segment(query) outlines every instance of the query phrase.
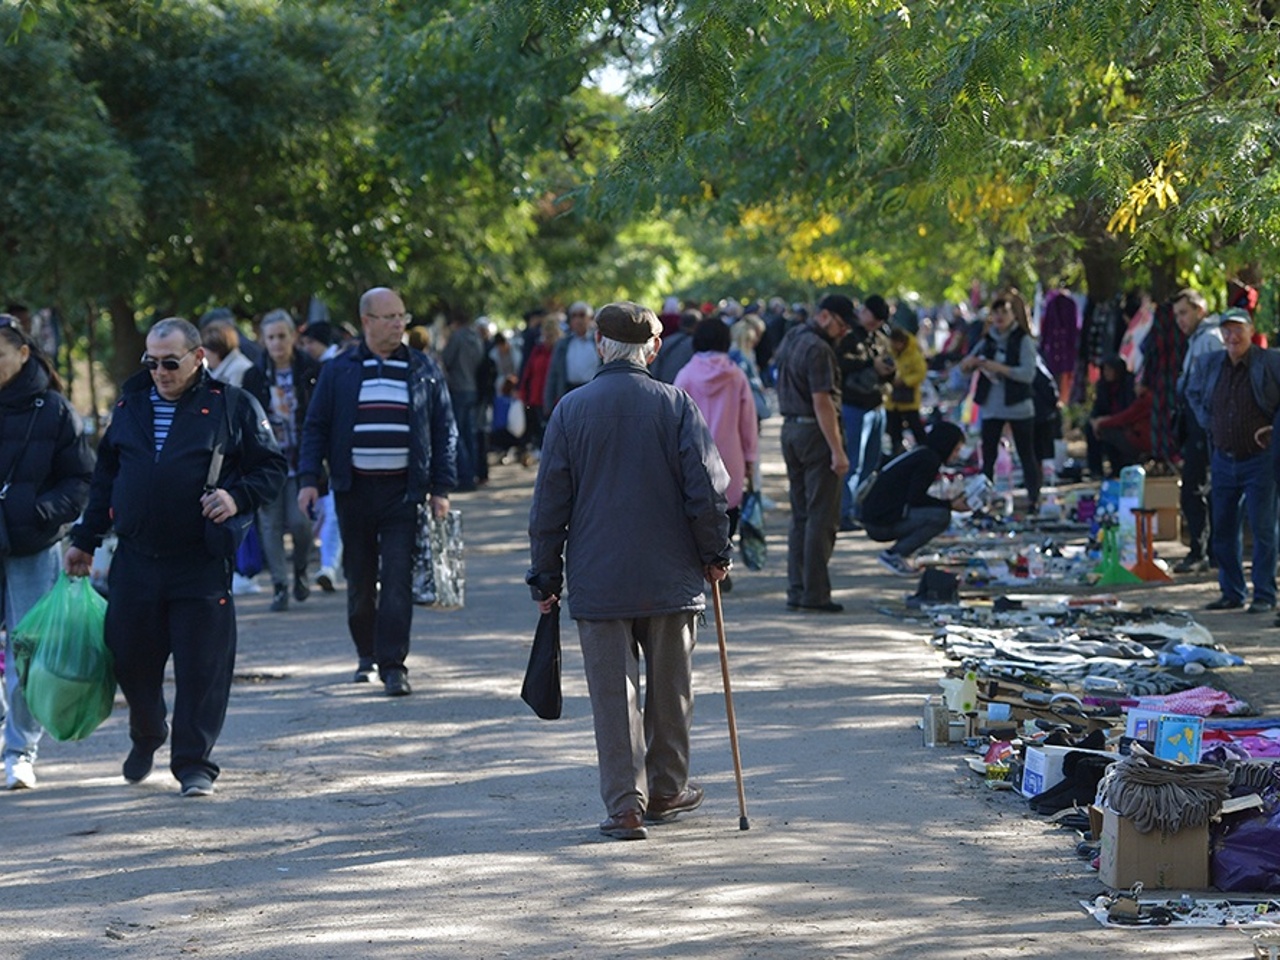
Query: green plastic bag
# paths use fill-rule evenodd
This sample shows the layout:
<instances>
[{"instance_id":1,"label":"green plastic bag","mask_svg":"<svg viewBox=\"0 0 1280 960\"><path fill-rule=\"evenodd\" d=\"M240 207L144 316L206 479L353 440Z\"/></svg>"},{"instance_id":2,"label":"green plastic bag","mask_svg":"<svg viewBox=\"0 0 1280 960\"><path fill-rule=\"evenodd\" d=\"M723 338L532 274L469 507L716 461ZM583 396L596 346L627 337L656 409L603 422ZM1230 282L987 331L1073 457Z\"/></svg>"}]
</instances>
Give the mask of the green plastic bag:
<instances>
[{"instance_id":1,"label":"green plastic bag","mask_svg":"<svg viewBox=\"0 0 1280 960\"><path fill-rule=\"evenodd\" d=\"M64 571L51 590L32 607L14 629L12 644L24 695L32 716L58 741L83 740L104 721L112 710L116 686L113 658L104 641L104 622L107 603L93 588L88 578L69 578Z\"/></svg>"}]
</instances>

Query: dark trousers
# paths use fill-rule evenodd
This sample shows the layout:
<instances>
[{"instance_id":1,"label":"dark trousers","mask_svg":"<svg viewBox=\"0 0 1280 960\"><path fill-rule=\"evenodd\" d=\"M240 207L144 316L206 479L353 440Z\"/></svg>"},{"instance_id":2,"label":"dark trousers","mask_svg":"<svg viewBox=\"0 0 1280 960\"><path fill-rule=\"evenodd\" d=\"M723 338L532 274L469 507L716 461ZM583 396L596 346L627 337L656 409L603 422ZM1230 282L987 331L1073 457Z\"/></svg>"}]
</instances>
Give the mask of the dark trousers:
<instances>
[{"instance_id":1,"label":"dark trousers","mask_svg":"<svg viewBox=\"0 0 1280 960\"><path fill-rule=\"evenodd\" d=\"M344 548L344 570L348 585L348 626L359 658L375 660L384 679L388 669L403 669L409 651L412 610L412 556L416 533L416 506L405 502L406 478L402 475L387 477L356 476L349 490L334 494Z\"/></svg>"},{"instance_id":2,"label":"dark trousers","mask_svg":"<svg viewBox=\"0 0 1280 960\"><path fill-rule=\"evenodd\" d=\"M1181 449L1183 460L1181 476L1180 507L1187 531L1190 545L1189 556L1196 558L1208 558L1211 535L1209 500L1210 478L1210 450L1207 434L1189 410L1184 409L1181 421L1184 426L1185 436Z\"/></svg>"},{"instance_id":3,"label":"dark trousers","mask_svg":"<svg viewBox=\"0 0 1280 960\"><path fill-rule=\"evenodd\" d=\"M1035 454L1035 421L1030 418L1017 421L983 417L981 423L983 470L988 479L992 479L1000 440L1006 423L1012 433L1015 449L1023 470L1024 482L1031 505L1039 504L1041 481L1041 465Z\"/></svg>"},{"instance_id":4,"label":"dark trousers","mask_svg":"<svg viewBox=\"0 0 1280 960\"><path fill-rule=\"evenodd\" d=\"M458 432L458 441L456 450L457 464L458 488L463 490L474 489L478 468L478 452L476 448L476 429L478 409L478 391L450 391L451 404Z\"/></svg>"},{"instance_id":5,"label":"dark trousers","mask_svg":"<svg viewBox=\"0 0 1280 960\"><path fill-rule=\"evenodd\" d=\"M1276 597L1276 514L1276 478L1271 458L1264 451L1242 460L1228 457L1215 449L1210 456L1213 481L1211 496L1213 515L1213 552L1219 568L1219 584L1223 597L1239 601L1246 600L1246 587L1243 570L1242 555L1241 507L1245 508L1253 537L1251 574L1254 602L1274 604Z\"/></svg>"},{"instance_id":6,"label":"dark trousers","mask_svg":"<svg viewBox=\"0 0 1280 960\"><path fill-rule=\"evenodd\" d=\"M886 410L887 426L891 443L890 458L897 457L905 451L904 442L905 429L909 429L917 445L924 444L926 433L920 415L919 408L904 410Z\"/></svg>"},{"instance_id":7,"label":"dark trousers","mask_svg":"<svg viewBox=\"0 0 1280 960\"><path fill-rule=\"evenodd\" d=\"M894 525L866 525L866 531L870 539L879 542L897 541L887 552L908 558L932 539L949 529L952 512L948 507L920 506L908 508L906 516Z\"/></svg>"},{"instance_id":8,"label":"dark trousers","mask_svg":"<svg viewBox=\"0 0 1280 960\"><path fill-rule=\"evenodd\" d=\"M221 769L209 757L224 724L236 652L236 620L230 588L230 564L208 556L199 547L188 555L154 558L135 552L122 542L113 559L109 575L109 600L104 627L105 641L115 659L115 676L128 704L130 737L138 747L153 752L164 743L167 733L163 681L167 662L172 655L176 688L174 701L170 768L178 779L198 772L216 778Z\"/></svg>"},{"instance_id":9,"label":"dark trousers","mask_svg":"<svg viewBox=\"0 0 1280 960\"><path fill-rule=\"evenodd\" d=\"M783 425L781 433L782 448L788 476L791 517L788 538L788 603L814 606L829 602L832 595L828 566L835 544L839 519L843 478L831 470L831 451L817 423L787 423Z\"/></svg>"}]
</instances>

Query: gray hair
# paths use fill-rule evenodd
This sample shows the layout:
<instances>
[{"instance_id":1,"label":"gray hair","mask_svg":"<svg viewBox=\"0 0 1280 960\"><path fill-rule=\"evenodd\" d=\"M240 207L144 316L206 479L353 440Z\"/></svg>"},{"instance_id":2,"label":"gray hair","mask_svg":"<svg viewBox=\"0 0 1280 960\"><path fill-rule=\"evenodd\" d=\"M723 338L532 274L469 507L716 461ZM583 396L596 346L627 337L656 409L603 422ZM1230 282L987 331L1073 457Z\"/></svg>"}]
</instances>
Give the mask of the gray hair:
<instances>
[{"instance_id":1,"label":"gray hair","mask_svg":"<svg viewBox=\"0 0 1280 960\"><path fill-rule=\"evenodd\" d=\"M614 340L607 337L600 336L598 340L598 351L604 364L620 360L625 360L640 364L646 365L656 356L658 349L658 341L656 337L644 343L633 343Z\"/></svg>"},{"instance_id":2,"label":"gray hair","mask_svg":"<svg viewBox=\"0 0 1280 960\"><path fill-rule=\"evenodd\" d=\"M262 319L259 325L260 329L264 330L270 325L280 323L286 324L291 332L296 332L296 324L291 314L285 309L279 308L269 311Z\"/></svg>"},{"instance_id":3,"label":"gray hair","mask_svg":"<svg viewBox=\"0 0 1280 960\"><path fill-rule=\"evenodd\" d=\"M148 337L164 338L176 332L182 335L184 345L189 351L201 346L201 335L198 329L186 319L179 317L168 317L157 322L148 333Z\"/></svg>"},{"instance_id":4,"label":"gray hair","mask_svg":"<svg viewBox=\"0 0 1280 960\"><path fill-rule=\"evenodd\" d=\"M396 293L392 288L380 286L369 289L362 294L359 303L359 314L362 318L367 315L372 306L372 302L375 296L385 293Z\"/></svg>"}]
</instances>

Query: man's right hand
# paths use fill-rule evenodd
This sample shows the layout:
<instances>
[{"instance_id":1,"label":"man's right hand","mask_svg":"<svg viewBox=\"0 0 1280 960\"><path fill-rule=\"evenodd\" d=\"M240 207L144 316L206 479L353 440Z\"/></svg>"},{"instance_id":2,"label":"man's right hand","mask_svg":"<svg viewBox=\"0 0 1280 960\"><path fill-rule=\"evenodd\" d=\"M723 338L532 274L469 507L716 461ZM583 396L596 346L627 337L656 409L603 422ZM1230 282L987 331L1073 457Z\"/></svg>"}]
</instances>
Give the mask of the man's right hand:
<instances>
[{"instance_id":1,"label":"man's right hand","mask_svg":"<svg viewBox=\"0 0 1280 960\"><path fill-rule=\"evenodd\" d=\"M840 449L832 452L831 463L831 470L840 477L844 477L848 472L850 464L848 457L844 450Z\"/></svg>"},{"instance_id":2,"label":"man's right hand","mask_svg":"<svg viewBox=\"0 0 1280 960\"><path fill-rule=\"evenodd\" d=\"M318 499L318 488L314 486L307 486L300 488L297 499L299 509L303 515L309 518L314 518L313 511L314 506Z\"/></svg>"},{"instance_id":3,"label":"man's right hand","mask_svg":"<svg viewBox=\"0 0 1280 960\"><path fill-rule=\"evenodd\" d=\"M69 576L82 577L90 575L92 568L93 554L72 546L67 551L64 558L64 570Z\"/></svg>"}]
</instances>

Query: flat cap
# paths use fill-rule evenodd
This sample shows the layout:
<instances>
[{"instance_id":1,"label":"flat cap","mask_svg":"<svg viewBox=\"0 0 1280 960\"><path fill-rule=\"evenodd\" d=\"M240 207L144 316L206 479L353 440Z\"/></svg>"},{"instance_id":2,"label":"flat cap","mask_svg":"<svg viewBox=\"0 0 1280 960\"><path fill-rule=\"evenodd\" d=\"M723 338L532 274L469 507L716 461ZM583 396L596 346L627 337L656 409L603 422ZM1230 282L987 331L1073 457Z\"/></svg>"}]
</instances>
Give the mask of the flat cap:
<instances>
[{"instance_id":1,"label":"flat cap","mask_svg":"<svg viewBox=\"0 0 1280 960\"><path fill-rule=\"evenodd\" d=\"M601 336L615 341L627 343L646 343L662 334L662 325L652 310L632 302L624 301L608 304L600 308L595 317L596 326Z\"/></svg>"}]
</instances>

